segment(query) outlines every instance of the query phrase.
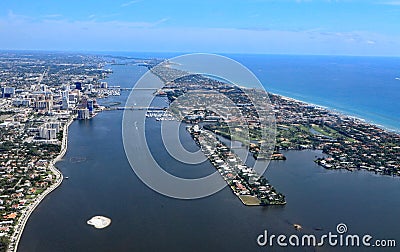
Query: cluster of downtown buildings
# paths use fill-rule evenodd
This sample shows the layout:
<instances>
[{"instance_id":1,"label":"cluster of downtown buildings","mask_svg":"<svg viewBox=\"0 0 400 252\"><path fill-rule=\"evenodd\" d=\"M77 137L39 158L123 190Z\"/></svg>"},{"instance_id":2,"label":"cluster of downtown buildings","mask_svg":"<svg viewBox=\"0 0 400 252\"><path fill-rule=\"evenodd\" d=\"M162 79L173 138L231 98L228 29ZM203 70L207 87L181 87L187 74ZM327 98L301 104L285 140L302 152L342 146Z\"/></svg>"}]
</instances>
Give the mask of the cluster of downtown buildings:
<instances>
[{"instance_id":1,"label":"cluster of downtown buildings","mask_svg":"<svg viewBox=\"0 0 400 252\"><path fill-rule=\"evenodd\" d=\"M26 216L25 210L38 199L42 192L55 183L58 178L51 169L52 162L60 153L62 143L67 125L74 119L88 119L103 107L97 105L96 98L108 95L107 83L100 81L111 72L103 68L105 63L104 59L94 56L78 55L10 52L0 53L0 216L0 234L3 246L10 239L12 247L15 240L13 234L22 216Z\"/></svg>"}]
</instances>

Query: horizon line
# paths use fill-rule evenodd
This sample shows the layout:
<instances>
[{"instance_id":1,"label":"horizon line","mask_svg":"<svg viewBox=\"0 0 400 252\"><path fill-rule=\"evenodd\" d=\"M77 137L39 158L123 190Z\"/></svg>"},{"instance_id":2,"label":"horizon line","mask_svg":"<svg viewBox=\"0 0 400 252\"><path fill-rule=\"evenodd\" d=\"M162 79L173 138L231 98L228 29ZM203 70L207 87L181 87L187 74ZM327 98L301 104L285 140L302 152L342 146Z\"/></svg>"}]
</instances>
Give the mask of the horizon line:
<instances>
[{"instance_id":1,"label":"horizon line","mask_svg":"<svg viewBox=\"0 0 400 252\"><path fill-rule=\"evenodd\" d=\"M369 57L392 58L400 58L400 55L391 55L367 54L363 55L353 54L323 54L301 53L282 53L250 52L219 52L185 51L140 51L114 50L88 50L84 49L80 50L68 49L1 49L0 47L0 52L42 52L65 53L65 52L72 53L87 53L91 54L95 53L97 54L112 53L149 53L160 54L164 53L177 54L182 54L205 53L225 55L254 55L287 56L315 56L338 57Z\"/></svg>"}]
</instances>

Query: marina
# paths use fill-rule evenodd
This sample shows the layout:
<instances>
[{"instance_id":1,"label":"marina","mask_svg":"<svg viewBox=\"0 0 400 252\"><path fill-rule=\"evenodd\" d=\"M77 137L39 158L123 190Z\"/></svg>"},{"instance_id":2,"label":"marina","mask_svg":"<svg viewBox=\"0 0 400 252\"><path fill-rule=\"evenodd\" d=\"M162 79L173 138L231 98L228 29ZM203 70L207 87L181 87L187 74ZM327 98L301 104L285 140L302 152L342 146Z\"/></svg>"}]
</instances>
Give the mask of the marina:
<instances>
[{"instance_id":1,"label":"marina","mask_svg":"<svg viewBox=\"0 0 400 252\"><path fill-rule=\"evenodd\" d=\"M166 120L169 121L176 120L176 119L173 114L167 111L160 110L162 111L152 110L154 111L150 111L146 112L146 118L155 118L157 122L158 121L162 121Z\"/></svg>"}]
</instances>

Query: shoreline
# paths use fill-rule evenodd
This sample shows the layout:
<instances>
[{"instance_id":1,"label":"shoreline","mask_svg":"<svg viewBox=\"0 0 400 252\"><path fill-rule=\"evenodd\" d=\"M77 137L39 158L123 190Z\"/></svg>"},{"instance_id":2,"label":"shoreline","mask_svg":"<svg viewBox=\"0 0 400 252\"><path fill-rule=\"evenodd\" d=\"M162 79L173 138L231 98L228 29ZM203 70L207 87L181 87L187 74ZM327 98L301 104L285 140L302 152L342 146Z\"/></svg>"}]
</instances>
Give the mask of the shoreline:
<instances>
[{"instance_id":1,"label":"shoreline","mask_svg":"<svg viewBox=\"0 0 400 252\"><path fill-rule=\"evenodd\" d=\"M63 175L60 170L55 167L55 164L63 158L67 151L68 145L68 130L69 126L73 123L74 119L75 118L71 117L64 126L62 143L60 152L58 156L49 162L49 167L50 171L56 176L56 182L50 186L31 203L25 209L16 224L13 234L10 238L10 242L9 246L7 250L8 251L16 252L18 248L19 242L21 238L27 222L32 213L45 197L60 186L63 181Z\"/></svg>"},{"instance_id":2,"label":"shoreline","mask_svg":"<svg viewBox=\"0 0 400 252\"><path fill-rule=\"evenodd\" d=\"M377 127L383 130L394 133L399 134L400 134L400 128L389 128L389 127L379 123L375 122L371 119L367 119L362 117L362 116L343 110L323 105L316 104L308 101L302 100L277 93L273 92L268 92L267 90L267 94L268 93L282 97L291 101L298 102L313 106L320 109L324 109L331 113L335 114L342 117L345 117L360 121Z\"/></svg>"}]
</instances>

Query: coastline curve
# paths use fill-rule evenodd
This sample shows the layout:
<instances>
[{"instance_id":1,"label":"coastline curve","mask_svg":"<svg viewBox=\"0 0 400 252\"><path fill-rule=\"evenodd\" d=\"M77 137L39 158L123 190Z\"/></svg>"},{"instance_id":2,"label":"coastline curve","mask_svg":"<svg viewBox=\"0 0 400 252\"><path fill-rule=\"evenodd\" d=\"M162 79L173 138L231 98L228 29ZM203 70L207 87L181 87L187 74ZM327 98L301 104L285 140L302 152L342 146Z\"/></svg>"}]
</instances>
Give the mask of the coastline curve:
<instances>
[{"instance_id":1,"label":"coastline curve","mask_svg":"<svg viewBox=\"0 0 400 252\"><path fill-rule=\"evenodd\" d=\"M64 126L62 143L61 148L59 155L54 159L50 161L49 166L50 171L56 176L56 182L49 187L44 191L25 209L17 222L16 227L13 234L10 238L10 243L9 247L7 251L14 252L18 251L18 246L24 230L27 223L30 217L33 212L45 198L49 194L59 187L62 184L64 177L61 171L55 167L55 164L63 158L67 151L68 146L68 129L74 120L72 116Z\"/></svg>"}]
</instances>

